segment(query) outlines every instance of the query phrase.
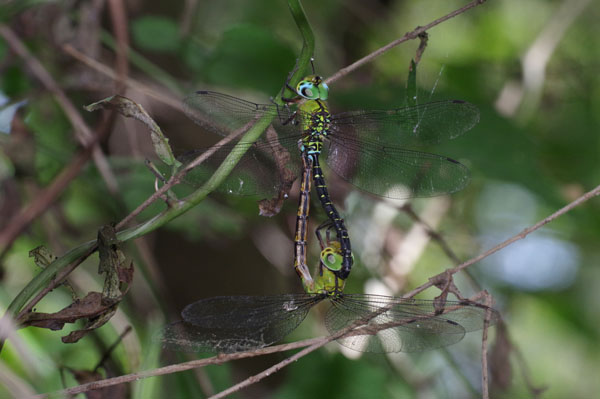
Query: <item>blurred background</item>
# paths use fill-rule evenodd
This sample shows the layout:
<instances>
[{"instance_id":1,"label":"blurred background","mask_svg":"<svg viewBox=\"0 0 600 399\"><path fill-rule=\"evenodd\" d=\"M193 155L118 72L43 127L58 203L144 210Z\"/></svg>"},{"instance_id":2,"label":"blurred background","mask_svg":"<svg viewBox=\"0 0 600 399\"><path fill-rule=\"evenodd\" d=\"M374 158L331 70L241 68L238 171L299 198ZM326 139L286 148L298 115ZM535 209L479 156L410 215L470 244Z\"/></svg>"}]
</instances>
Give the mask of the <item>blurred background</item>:
<instances>
[{"instance_id":1,"label":"blurred background","mask_svg":"<svg viewBox=\"0 0 600 399\"><path fill-rule=\"evenodd\" d=\"M262 103L279 92L301 49L301 37L284 1L261 0L183 1L0 1L0 231L6 228L11 217L43 192L80 151L69 114L31 68L34 63L15 53L15 43L22 43L48 73L92 131L108 130L102 149L114 182L99 171L97 159L89 162L52 203L12 244L1 260L0 308L4 308L39 271L27 253L42 243L58 255L94 237L102 225L119 221L154 192L154 177L144 165L144 158L155 158L147 129L139 122L116 115L83 112L83 106L118 92L142 104L164 131L176 153L213 144L219 139L191 122L180 110L178 100L197 89L211 89ZM398 295L425 283L427 279L492 247L530 226L600 183L600 139L599 10L587 0L489 1L430 30L428 43L417 70L419 102L458 98L479 106L481 122L463 136L438 146L433 151L459 160L471 169L471 185L452 196L411 200L410 205L373 198L328 172L332 195L349 228L356 260L346 291ZM297 185L279 215L269 218L259 217L256 199L214 194L180 218L123 248L136 267L132 288L110 322L76 344L63 344L59 338L76 327L69 325L62 332L28 327L7 343L0 356L0 396L51 391L75 385L74 370L92 370L128 325L134 326L104 364L104 373L109 376L145 370L194 357L161 350L152 337L189 302L217 295L262 295L303 291L292 266L293 233L297 202ZM492 397L523 398L589 398L600 390L600 324L597 319L600 277L600 201L593 199L524 239L469 268L480 287L489 290L504 318L509 340L491 349ZM450 348L417 354L370 355L344 351L335 342L232 397L243 398L480 398L481 332L474 332ZM307 0L302 2L316 36L316 72L326 77L391 41L468 3L436 0L409 1ZM404 103L408 67L420 43L410 40L330 85L330 106L334 111L394 108ZM261 371L285 357L285 353L148 379L114 389L110 397L206 397ZM95 254L69 277L79 295L103 289ZM286 341L325 335L321 312L316 308ZM37 311L54 312L71 303L71 293L61 286L35 307ZM460 273L455 280L465 297L479 289ZM136 218L139 224L166 208L159 201ZM313 201L311 231L326 217ZM117 56L119 44L129 40L130 49L125 61ZM318 260L318 245L310 244L309 265ZM430 299L440 292L430 289L420 297ZM440 236L430 235L423 222Z\"/></svg>"}]
</instances>

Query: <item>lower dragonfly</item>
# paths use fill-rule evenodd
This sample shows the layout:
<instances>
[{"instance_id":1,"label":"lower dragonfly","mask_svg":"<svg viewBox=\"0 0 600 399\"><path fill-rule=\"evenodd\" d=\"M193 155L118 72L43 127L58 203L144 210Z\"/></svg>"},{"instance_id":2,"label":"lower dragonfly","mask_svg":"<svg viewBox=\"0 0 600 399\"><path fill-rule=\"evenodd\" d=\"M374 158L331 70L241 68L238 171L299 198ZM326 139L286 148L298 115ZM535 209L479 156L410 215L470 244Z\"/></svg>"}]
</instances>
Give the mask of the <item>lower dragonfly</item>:
<instances>
[{"instance_id":1,"label":"lower dragonfly","mask_svg":"<svg viewBox=\"0 0 600 399\"><path fill-rule=\"evenodd\" d=\"M229 353L258 349L279 342L302 322L311 308L322 301L329 301L330 307L325 316L325 324L330 334L346 333L336 340L344 346L357 351L378 353L397 352L418 352L442 347L458 343L464 337L465 333L483 328L486 320L490 326L497 322L500 316L494 309L472 301L446 301L443 307L431 300L408 299L389 296L361 294L344 294L337 278L327 265L335 269L341 267L343 257L339 254L339 243L322 251L314 287L320 287L318 292L267 296L222 296L203 299L186 306L181 313L183 320L169 325L162 332L161 340L166 348L185 351Z\"/></svg>"},{"instance_id":2,"label":"lower dragonfly","mask_svg":"<svg viewBox=\"0 0 600 399\"><path fill-rule=\"evenodd\" d=\"M343 293L345 281L336 272L342 269L344 261L340 243L335 241L324 243L317 233L322 249L314 280L306 264L306 234L309 206L308 195L310 191L311 169L309 158L305 156L297 221L295 267L306 293L265 296L221 296L200 300L187 306L181 313L183 320L169 325L162 331L161 340L166 347L184 351L229 353L256 349L271 345L279 341L295 329L304 319L311 308L322 301L329 301L331 305L325 316L325 324L330 334L347 333L336 340L341 344L357 351L381 353L390 352L416 352L447 346L460 341L467 332L483 328L485 320L492 326L500 317L496 310L472 301L446 301L442 307L436 301L399 298L390 296Z\"/></svg>"}]
</instances>

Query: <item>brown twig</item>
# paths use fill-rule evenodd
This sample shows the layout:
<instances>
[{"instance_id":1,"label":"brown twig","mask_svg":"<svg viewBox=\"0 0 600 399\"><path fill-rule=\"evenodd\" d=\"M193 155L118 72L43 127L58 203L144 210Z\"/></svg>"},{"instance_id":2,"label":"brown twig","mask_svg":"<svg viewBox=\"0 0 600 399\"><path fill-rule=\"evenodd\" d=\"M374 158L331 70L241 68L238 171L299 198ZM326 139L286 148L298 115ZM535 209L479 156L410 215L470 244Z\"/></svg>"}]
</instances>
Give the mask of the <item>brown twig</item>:
<instances>
[{"instance_id":1,"label":"brown twig","mask_svg":"<svg viewBox=\"0 0 600 399\"><path fill-rule=\"evenodd\" d=\"M149 87L129 77L127 77L125 81L126 86L155 99L179 111L183 111L181 100L177 97L165 94ZM118 79L117 74L110 68L79 51L70 44L66 44L62 46L64 52L91 68L105 75L114 80Z\"/></svg>"},{"instance_id":2,"label":"brown twig","mask_svg":"<svg viewBox=\"0 0 600 399\"><path fill-rule=\"evenodd\" d=\"M74 387L51 393L47 393L35 396L35 398L41 398L60 397L68 395L74 395L80 393L133 381L145 378L175 373L209 365L216 365L225 363L234 360L253 357L285 351L319 344L324 345L331 341L330 337L320 337L296 342L259 349L249 352L241 352L229 354L221 354L210 358L195 360L191 361L159 368L102 380L80 385Z\"/></svg>"},{"instance_id":3,"label":"brown twig","mask_svg":"<svg viewBox=\"0 0 600 399\"><path fill-rule=\"evenodd\" d=\"M463 13L472 8L484 3L487 0L475 0L465 6L431 22L424 26L420 26L409 32L400 38L386 45L364 57L356 61L348 66L343 68L325 80L327 84L334 82L357 69L363 65L402 43L407 41L419 38L419 35L426 32L431 28L437 25Z\"/></svg>"},{"instance_id":4,"label":"brown twig","mask_svg":"<svg viewBox=\"0 0 600 399\"><path fill-rule=\"evenodd\" d=\"M182 11L179 27L180 25L180 32L181 36L187 36L192 29L193 22L197 13L198 0L185 0L184 2L183 13Z\"/></svg>"},{"instance_id":5,"label":"brown twig","mask_svg":"<svg viewBox=\"0 0 600 399\"><path fill-rule=\"evenodd\" d=\"M418 35L419 40L420 38L420 43L415 55L415 59L414 60L415 64L419 63L424 52L427 46L428 41L429 37L427 32L423 32Z\"/></svg>"},{"instance_id":6,"label":"brown twig","mask_svg":"<svg viewBox=\"0 0 600 399\"><path fill-rule=\"evenodd\" d=\"M31 71L54 96L63 109L76 131L76 136L85 149L63 171L53 182L51 186L35 199L33 203L14 216L0 234L0 243L3 247L1 257L3 256L19 234L38 216L46 210L50 205L67 186L70 181L75 178L89 159L93 157L97 167L104 179L109 190L113 193L117 192L116 180L111 171L105 158L98 145L99 135L92 133L86 123L62 90L43 66L30 52L10 28L0 23L0 34L6 41L14 52L18 54L25 62Z\"/></svg>"},{"instance_id":7,"label":"brown twig","mask_svg":"<svg viewBox=\"0 0 600 399\"><path fill-rule=\"evenodd\" d=\"M600 185L591 190L562 208L530 227L525 229L521 232L483 253L453 268L448 269L441 274L446 273L454 274L470 266L495 253L516 241L523 239L528 235L585 202L594 197L600 195ZM430 281L404 295L405 298L411 297L435 285Z\"/></svg>"},{"instance_id":8,"label":"brown twig","mask_svg":"<svg viewBox=\"0 0 600 399\"><path fill-rule=\"evenodd\" d=\"M111 345L107 348L102 357L94 368L92 372L97 372L99 368L103 366L106 361L110 358L111 354L115 349L122 341L124 337L130 333L133 329L129 324L125 329Z\"/></svg>"},{"instance_id":9,"label":"brown twig","mask_svg":"<svg viewBox=\"0 0 600 399\"><path fill-rule=\"evenodd\" d=\"M401 208L413 221L422 225L427 233L433 241L435 241L450 260L457 265L461 263L460 259L450 247L442 235L440 234L430 226L415 212L410 203L406 203ZM476 291L481 291L482 288L472 275L466 270L466 275Z\"/></svg>"},{"instance_id":10,"label":"brown twig","mask_svg":"<svg viewBox=\"0 0 600 399\"><path fill-rule=\"evenodd\" d=\"M27 227L30 223L45 211L58 197L66 188L72 180L76 178L92 156L96 143L102 138L96 134L92 140L88 142L88 146L82 150L75 157L61 172L52 182L53 183L36 196L34 200L12 217L5 227L0 233L0 243L2 247L1 259L14 241Z\"/></svg>"},{"instance_id":11,"label":"brown twig","mask_svg":"<svg viewBox=\"0 0 600 399\"><path fill-rule=\"evenodd\" d=\"M180 183L185 176L189 171L202 163L220 149L222 145L226 144L239 137L245 130L242 128L226 136L216 144L205 151L168 180L165 184L148 198L134 210L117 224L115 228L119 230L127 225L127 223L149 206L157 199L165 195L169 189Z\"/></svg>"},{"instance_id":12,"label":"brown twig","mask_svg":"<svg viewBox=\"0 0 600 399\"><path fill-rule=\"evenodd\" d=\"M303 349L297 353L270 367L262 372L250 377L243 381L213 396L207 399L216 399L223 398L246 387L255 383L269 376L314 351L320 348L331 341L327 336L325 338Z\"/></svg>"},{"instance_id":13,"label":"brown twig","mask_svg":"<svg viewBox=\"0 0 600 399\"><path fill-rule=\"evenodd\" d=\"M127 14L126 9L122 0L109 0L108 3L109 12L113 28L114 35L117 41L116 50L115 70L117 71L116 88L116 93L121 94L124 92L125 84L129 71L128 57L129 43L129 39L127 21Z\"/></svg>"},{"instance_id":14,"label":"brown twig","mask_svg":"<svg viewBox=\"0 0 600 399\"><path fill-rule=\"evenodd\" d=\"M483 399L489 399L489 381L488 358L487 354L488 352L488 340L489 320L491 315L489 311L488 311L484 320L484 324L482 338L481 365L482 363L482 395ZM492 300L490 295L486 293L485 302L484 302L486 306L491 307L492 305Z\"/></svg>"},{"instance_id":15,"label":"brown twig","mask_svg":"<svg viewBox=\"0 0 600 399\"><path fill-rule=\"evenodd\" d=\"M60 395L75 394L150 377L178 372L213 364L222 364L228 361L285 351L293 349L305 348L299 352L256 375L252 376L236 385L212 397L213 398L221 398L259 381L282 369L286 366L332 341L348 336L363 335L372 335L382 330L408 324L420 319L425 319L439 314L435 311L430 314L415 315L413 319L408 318L397 322L384 323L373 325L368 324L370 319L385 311L385 307L355 321L346 327L328 336L316 338L244 352L229 354L222 354L206 359L197 360L159 368L154 370L146 371L93 382L60 391L35 396L35 398L45 398ZM449 313L460 308L463 304L457 304L446 307L442 313Z\"/></svg>"},{"instance_id":16,"label":"brown twig","mask_svg":"<svg viewBox=\"0 0 600 399\"><path fill-rule=\"evenodd\" d=\"M0 34L6 41L14 52L18 54L25 62L28 67L31 71L54 96L56 100L61 106L74 128L78 140L82 145L86 146L88 142L93 141L93 134L75 107L53 78L38 60L33 56L22 42L7 25L0 24ZM99 146L95 146L93 150L93 157L97 167L111 193L116 193L118 189L117 181L111 171L107 161Z\"/></svg>"}]
</instances>

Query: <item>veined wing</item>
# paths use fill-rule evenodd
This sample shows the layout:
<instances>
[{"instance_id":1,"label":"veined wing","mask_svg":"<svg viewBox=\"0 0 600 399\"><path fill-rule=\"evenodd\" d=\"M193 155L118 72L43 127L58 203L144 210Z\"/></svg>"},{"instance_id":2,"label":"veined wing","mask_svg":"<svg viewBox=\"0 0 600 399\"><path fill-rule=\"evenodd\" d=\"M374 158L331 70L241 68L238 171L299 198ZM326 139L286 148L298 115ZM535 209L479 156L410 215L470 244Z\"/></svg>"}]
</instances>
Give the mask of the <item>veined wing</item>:
<instances>
[{"instance_id":1,"label":"veined wing","mask_svg":"<svg viewBox=\"0 0 600 399\"><path fill-rule=\"evenodd\" d=\"M343 139L332 133L327 153L327 162L330 168L345 180L361 189L383 197L402 199L416 197L429 197L459 191L468 184L470 177L469 169L459 162L445 156L395 147L370 141L362 141L347 134Z\"/></svg>"},{"instance_id":2,"label":"veined wing","mask_svg":"<svg viewBox=\"0 0 600 399\"><path fill-rule=\"evenodd\" d=\"M458 137L473 127L479 120L479 112L476 106L467 102L459 100L447 100L387 110L364 110L338 113L332 116L332 128L340 130L342 136L346 126L352 125L359 134L358 140L378 143L404 148L419 147ZM339 140L344 140L340 136Z\"/></svg>"},{"instance_id":3,"label":"veined wing","mask_svg":"<svg viewBox=\"0 0 600 399\"><path fill-rule=\"evenodd\" d=\"M326 326L332 334L353 325L358 334L337 340L343 345L357 351L382 353L389 352L417 352L442 347L459 342L466 332L483 328L486 317L492 326L499 318L498 312L486 306L468 302L447 301L442 312L436 311L433 301L397 298L386 296L354 294L342 294L332 300L332 307L326 315Z\"/></svg>"},{"instance_id":4,"label":"veined wing","mask_svg":"<svg viewBox=\"0 0 600 399\"><path fill-rule=\"evenodd\" d=\"M270 296L226 296L216 297L200 300L189 305L181 312L183 320L166 326L162 332L160 339L165 347L179 350L201 352L216 352L229 353L254 349L268 346L279 341L296 328L302 321L311 307L324 298L319 295L295 294L286 294Z\"/></svg>"},{"instance_id":5,"label":"veined wing","mask_svg":"<svg viewBox=\"0 0 600 399\"><path fill-rule=\"evenodd\" d=\"M258 104L225 94L211 91L197 91L184 99L184 110L187 116L197 124L222 136L226 136L240 129L247 130L256 121L264 117L271 118L281 137L294 136L300 136L300 130L291 123L285 123L291 118L293 113L290 109L272 104Z\"/></svg>"},{"instance_id":6,"label":"veined wing","mask_svg":"<svg viewBox=\"0 0 600 399\"><path fill-rule=\"evenodd\" d=\"M269 196L286 191L299 172L298 141L302 134L300 128L292 123L293 113L289 108L279 107L274 104L258 104L220 93L209 91L198 91L184 100L185 111L188 117L201 126L223 136L237 133L240 137L258 123L266 126L264 120L268 121L275 129L276 134L263 134L255 143L244 143L242 138L238 138L227 144L187 152L178 158L185 165L207 150L213 150L214 154L204 163L189 173L185 181L197 187L206 181L230 154L240 154L241 158L230 175L218 189L222 192L240 195L262 195Z\"/></svg>"}]
</instances>

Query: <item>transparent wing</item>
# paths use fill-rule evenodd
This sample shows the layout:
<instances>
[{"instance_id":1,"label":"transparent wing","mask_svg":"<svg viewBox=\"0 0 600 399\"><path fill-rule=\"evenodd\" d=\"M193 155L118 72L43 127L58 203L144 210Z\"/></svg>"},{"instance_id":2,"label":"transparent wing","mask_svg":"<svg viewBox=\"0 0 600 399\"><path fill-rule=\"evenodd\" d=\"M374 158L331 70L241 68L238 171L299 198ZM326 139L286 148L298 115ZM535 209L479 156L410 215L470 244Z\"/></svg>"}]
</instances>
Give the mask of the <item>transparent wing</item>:
<instances>
[{"instance_id":1,"label":"transparent wing","mask_svg":"<svg viewBox=\"0 0 600 399\"><path fill-rule=\"evenodd\" d=\"M479 112L476 106L467 102L459 100L447 100L387 110L370 110L346 112L337 114L332 116L332 124L340 128L351 125L371 142L387 143L409 148L432 144L445 140L456 138L472 128L479 120Z\"/></svg>"},{"instance_id":2,"label":"transparent wing","mask_svg":"<svg viewBox=\"0 0 600 399\"><path fill-rule=\"evenodd\" d=\"M327 153L327 163L332 170L345 180L361 189L383 197L402 199L416 197L428 197L455 192L464 188L470 180L470 174L468 168L456 160L444 156L401 148L365 140L360 140L347 134L344 136L332 134Z\"/></svg>"},{"instance_id":3,"label":"transparent wing","mask_svg":"<svg viewBox=\"0 0 600 399\"><path fill-rule=\"evenodd\" d=\"M415 197L426 197L455 192L465 187L469 181L469 170L457 161L447 157L414 150L423 146L458 137L473 127L479 120L479 110L472 104L457 100L448 100L389 110L374 110L347 112L334 115L332 119L330 141L327 163L342 178L362 189L380 196L400 199Z\"/></svg>"},{"instance_id":4,"label":"transparent wing","mask_svg":"<svg viewBox=\"0 0 600 399\"><path fill-rule=\"evenodd\" d=\"M207 150L216 151L208 160L188 175L186 182L196 187L204 183L230 154L243 153L240 160L224 183L219 187L219 191L239 195L263 195L270 196L282 191L293 181L300 170L298 142L302 133L298 127L292 123L293 112L285 107L279 107L274 104L258 104L220 93L209 91L199 91L184 99L184 108L187 116L202 127L223 136L234 134L240 137L254 126L264 124L264 120L268 120L275 129L277 134L263 134L257 142L244 144L239 138L227 144L191 151L177 158L186 165Z\"/></svg>"},{"instance_id":5,"label":"transparent wing","mask_svg":"<svg viewBox=\"0 0 600 399\"><path fill-rule=\"evenodd\" d=\"M473 303L447 301L443 312L436 312L433 301L395 298L386 296L351 294L343 294L331 301L333 305L326 315L325 322L330 334L352 327L357 335L339 339L339 343L356 351L381 353L392 352L417 352L451 345L460 341L466 332L483 328L486 317L492 325L499 319L499 314L493 309Z\"/></svg>"},{"instance_id":6,"label":"transparent wing","mask_svg":"<svg viewBox=\"0 0 600 399\"><path fill-rule=\"evenodd\" d=\"M190 171L185 178L186 183L194 187L199 187L207 181L224 161L228 155L244 152L239 161L228 176L217 190L224 193L245 196L259 195L266 196L272 196L290 187L300 172L300 159L297 144L295 150L284 147L277 141L271 141L261 137L256 143L250 144L247 151L232 144L223 145L190 151L178 157L179 161L186 165L207 151L215 152L208 159Z\"/></svg>"},{"instance_id":7,"label":"transparent wing","mask_svg":"<svg viewBox=\"0 0 600 399\"><path fill-rule=\"evenodd\" d=\"M413 150L409 148L456 137L471 128L479 119L479 113L474 105L456 100L451 100L398 109L347 112L332 116L327 161L331 168L344 179L362 189L380 196L395 198L424 197L450 193L462 189L469 182L469 172L465 166L450 158ZM200 91L184 99L186 114L198 124L223 136L246 131L263 118L269 118L277 134L274 138L263 136L255 144L248 144L249 148L219 191L241 195L272 195L282 191L290 179L290 173L297 175L300 170L298 151L298 142L302 135L301 129L293 123L294 115L290 109L272 104L258 104L223 94L209 91ZM196 186L206 181L229 153L242 151L235 147L236 142L217 147L216 153L202 166L187 179L189 183ZM185 164L204 150L200 150L181 158Z\"/></svg>"},{"instance_id":8,"label":"transparent wing","mask_svg":"<svg viewBox=\"0 0 600 399\"><path fill-rule=\"evenodd\" d=\"M215 297L201 300L188 305L182 312L183 320L166 326L161 333L160 340L164 346L171 349L198 352L214 352L229 353L254 349L268 346L279 341L297 327L302 321L311 307L322 299L322 296L299 294L288 294L271 296L229 296Z\"/></svg>"},{"instance_id":9,"label":"transparent wing","mask_svg":"<svg viewBox=\"0 0 600 399\"><path fill-rule=\"evenodd\" d=\"M268 117L285 122L290 118L293 112L285 107L279 107L274 104L259 104L251 102L221 93L209 91L197 91L184 99L184 110L187 116L199 125L223 136L227 136L239 129L243 129L247 130L247 125L264 117ZM298 135L293 128L289 133Z\"/></svg>"}]
</instances>

